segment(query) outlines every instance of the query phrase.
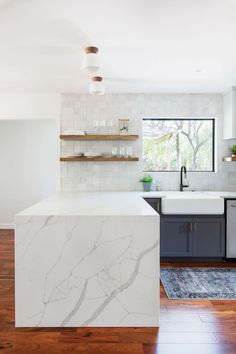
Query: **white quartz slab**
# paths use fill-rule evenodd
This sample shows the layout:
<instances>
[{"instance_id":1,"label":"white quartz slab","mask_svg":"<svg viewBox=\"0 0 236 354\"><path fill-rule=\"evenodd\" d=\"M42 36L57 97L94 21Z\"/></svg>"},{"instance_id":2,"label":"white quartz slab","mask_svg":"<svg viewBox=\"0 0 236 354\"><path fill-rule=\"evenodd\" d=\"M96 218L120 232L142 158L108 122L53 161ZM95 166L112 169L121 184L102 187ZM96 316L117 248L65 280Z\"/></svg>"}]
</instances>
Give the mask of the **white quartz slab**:
<instances>
[{"instance_id":1,"label":"white quartz slab","mask_svg":"<svg viewBox=\"0 0 236 354\"><path fill-rule=\"evenodd\" d=\"M212 195L216 195L222 198L236 198L236 192L230 191L210 191L212 192L208 192Z\"/></svg>"},{"instance_id":2,"label":"white quartz slab","mask_svg":"<svg viewBox=\"0 0 236 354\"><path fill-rule=\"evenodd\" d=\"M135 192L72 192L68 192L60 193L30 207L19 213L18 215L152 215L156 214L153 210L142 198L163 198L165 197L181 199L192 198L199 198L199 194L203 196L203 200L207 198L215 197L226 198L236 198L236 192L226 191L210 191L192 192L186 191L182 192L178 191L156 191L146 192L139 191Z\"/></svg>"},{"instance_id":3,"label":"white quartz slab","mask_svg":"<svg viewBox=\"0 0 236 354\"><path fill-rule=\"evenodd\" d=\"M156 213L143 199L139 193L131 192L67 192L63 192L51 197L26 209L18 214L16 215L156 215Z\"/></svg>"},{"instance_id":4,"label":"white quartz slab","mask_svg":"<svg viewBox=\"0 0 236 354\"><path fill-rule=\"evenodd\" d=\"M203 196L215 196L223 198L236 198L236 192L232 191L182 191L184 192L176 191L151 191L149 192L136 192L139 193L142 197L149 198L157 198L170 197L177 196L180 198L185 198L187 194L188 195L192 195L200 193L205 195Z\"/></svg>"},{"instance_id":5,"label":"white quartz slab","mask_svg":"<svg viewBox=\"0 0 236 354\"><path fill-rule=\"evenodd\" d=\"M132 194L128 200L124 198L126 194L120 194L117 198L113 195L93 194L86 195L73 193L73 196L64 195L51 198L17 215L15 219L16 224L15 245L15 281L16 327L75 327L152 326L159 326L159 215L137 194ZM109 205L102 205L109 202Z\"/></svg>"}]
</instances>

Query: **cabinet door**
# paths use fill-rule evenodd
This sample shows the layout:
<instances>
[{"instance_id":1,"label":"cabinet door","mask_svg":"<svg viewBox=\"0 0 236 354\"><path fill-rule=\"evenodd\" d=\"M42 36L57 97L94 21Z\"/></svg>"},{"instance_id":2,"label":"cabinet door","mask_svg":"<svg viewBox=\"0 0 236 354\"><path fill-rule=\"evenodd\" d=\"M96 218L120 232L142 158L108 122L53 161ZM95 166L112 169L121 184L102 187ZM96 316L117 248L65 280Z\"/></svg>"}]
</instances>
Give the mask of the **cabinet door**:
<instances>
[{"instance_id":1,"label":"cabinet door","mask_svg":"<svg viewBox=\"0 0 236 354\"><path fill-rule=\"evenodd\" d=\"M193 252L193 256L200 257L225 257L225 227L224 218L218 217L220 218L205 218L207 219L199 218L192 218L192 232Z\"/></svg>"},{"instance_id":2,"label":"cabinet door","mask_svg":"<svg viewBox=\"0 0 236 354\"><path fill-rule=\"evenodd\" d=\"M160 214L161 212L161 199L159 198L144 198L145 201L156 211Z\"/></svg>"},{"instance_id":3,"label":"cabinet door","mask_svg":"<svg viewBox=\"0 0 236 354\"><path fill-rule=\"evenodd\" d=\"M192 255L192 242L190 224L191 226L191 219L186 218L163 217L161 220L161 239L160 243L161 255L163 257L167 256L170 257L179 257L177 256L185 257Z\"/></svg>"}]
</instances>

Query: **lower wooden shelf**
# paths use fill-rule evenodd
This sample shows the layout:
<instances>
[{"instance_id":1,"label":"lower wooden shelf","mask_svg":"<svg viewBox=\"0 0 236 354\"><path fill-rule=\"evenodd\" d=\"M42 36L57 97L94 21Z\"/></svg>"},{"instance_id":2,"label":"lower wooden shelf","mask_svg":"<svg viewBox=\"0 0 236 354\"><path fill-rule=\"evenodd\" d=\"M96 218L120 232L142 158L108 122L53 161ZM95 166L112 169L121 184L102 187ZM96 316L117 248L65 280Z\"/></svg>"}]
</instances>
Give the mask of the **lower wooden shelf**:
<instances>
[{"instance_id":1,"label":"lower wooden shelf","mask_svg":"<svg viewBox=\"0 0 236 354\"><path fill-rule=\"evenodd\" d=\"M87 134L83 135L75 134L61 134L60 137L60 139L69 140L136 140L140 137L138 135L132 134Z\"/></svg>"},{"instance_id":2,"label":"lower wooden shelf","mask_svg":"<svg viewBox=\"0 0 236 354\"><path fill-rule=\"evenodd\" d=\"M119 162L134 161L139 161L139 158L137 157L130 157L126 158L120 157L83 157L70 156L66 157L62 157L61 156L60 161L69 162L94 162L92 161L103 162L115 161Z\"/></svg>"}]
</instances>

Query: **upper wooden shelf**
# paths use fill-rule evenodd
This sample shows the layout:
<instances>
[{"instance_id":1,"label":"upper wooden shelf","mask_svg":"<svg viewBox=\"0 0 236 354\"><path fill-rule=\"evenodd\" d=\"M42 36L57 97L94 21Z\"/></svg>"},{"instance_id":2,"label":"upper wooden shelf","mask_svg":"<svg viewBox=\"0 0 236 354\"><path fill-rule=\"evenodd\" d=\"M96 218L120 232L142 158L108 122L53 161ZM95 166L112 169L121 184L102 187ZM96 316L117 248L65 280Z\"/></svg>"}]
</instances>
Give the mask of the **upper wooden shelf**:
<instances>
[{"instance_id":1,"label":"upper wooden shelf","mask_svg":"<svg viewBox=\"0 0 236 354\"><path fill-rule=\"evenodd\" d=\"M139 136L137 135L128 135L122 134L124 135L118 134L90 134L82 135L74 134L76 135L69 134L71 135L62 134L61 136L60 134L60 139L71 140L134 140L138 139Z\"/></svg>"}]
</instances>

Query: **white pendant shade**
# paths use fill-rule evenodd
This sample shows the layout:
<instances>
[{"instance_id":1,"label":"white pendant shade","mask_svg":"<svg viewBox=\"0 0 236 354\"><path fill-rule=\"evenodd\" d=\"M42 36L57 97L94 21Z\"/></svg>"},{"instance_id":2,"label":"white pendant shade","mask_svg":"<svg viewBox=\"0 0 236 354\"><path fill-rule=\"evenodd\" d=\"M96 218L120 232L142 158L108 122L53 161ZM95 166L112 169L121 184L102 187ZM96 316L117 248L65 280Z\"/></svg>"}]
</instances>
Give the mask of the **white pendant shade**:
<instances>
[{"instance_id":1,"label":"white pendant shade","mask_svg":"<svg viewBox=\"0 0 236 354\"><path fill-rule=\"evenodd\" d=\"M102 81L102 77L96 76L94 77L92 77L92 81L89 88L89 93L92 94L98 95L102 95L106 92L105 91L104 85Z\"/></svg>"},{"instance_id":2,"label":"white pendant shade","mask_svg":"<svg viewBox=\"0 0 236 354\"><path fill-rule=\"evenodd\" d=\"M84 49L86 53L83 59L82 64L82 68L86 69L87 70L91 73L93 73L97 72L100 68L100 63L99 58L97 52L98 52L98 48L96 47L88 47Z\"/></svg>"}]
</instances>

